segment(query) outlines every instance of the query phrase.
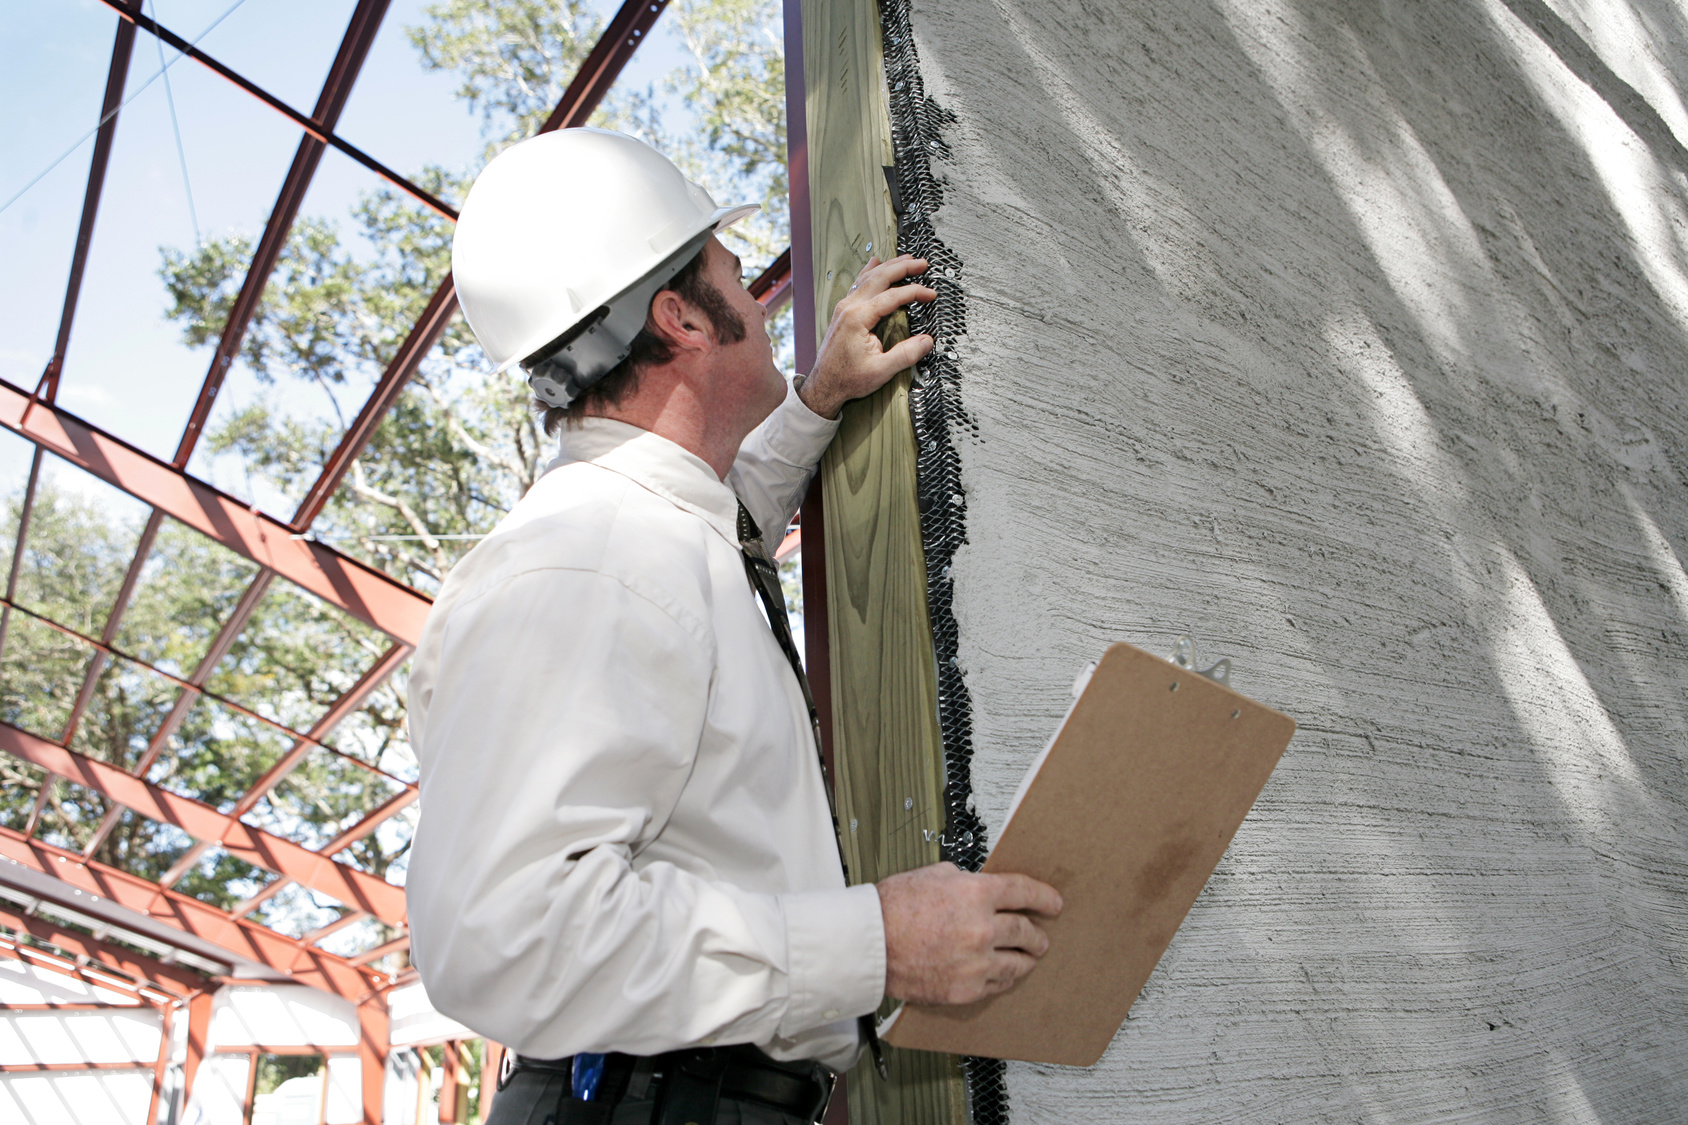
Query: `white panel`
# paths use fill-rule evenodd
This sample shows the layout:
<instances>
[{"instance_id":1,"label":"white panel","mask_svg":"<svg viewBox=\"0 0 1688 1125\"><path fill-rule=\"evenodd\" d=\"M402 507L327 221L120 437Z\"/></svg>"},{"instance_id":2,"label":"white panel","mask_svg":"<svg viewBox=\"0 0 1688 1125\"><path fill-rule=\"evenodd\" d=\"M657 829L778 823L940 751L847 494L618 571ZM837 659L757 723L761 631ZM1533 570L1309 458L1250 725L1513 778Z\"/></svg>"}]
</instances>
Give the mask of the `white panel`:
<instances>
[{"instance_id":1,"label":"white panel","mask_svg":"<svg viewBox=\"0 0 1688 1125\"><path fill-rule=\"evenodd\" d=\"M348 1001L303 986L281 985L260 987L226 987L217 993L212 1016L210 1037L214 1046L274 1045L357 1046L360 1036L355 1007Z\"/></svg>"},{"instance_id":2,"label":"white panel","mask_svg":"<svg viewBox=\"0 0 1688 1125\"><path fill-rule=\"evenodd\" d=\"M318 1125L321 1114L323 1089L320 1075L293 1078L284 1082L273 1092L255 1096L250 1125Z\"/></svg>"},{"instance_id":3,"label":"white panel","mask_svg":"<svg viewBox=\"0 0 1688 1125\"><path fill-rule=\"evenodd\" d=\"M54 1063L155 1061L158 1054L161 1017L155 1009L106 1012L39 1012L7 1013L0 1021L0 1063Z\"/></svg>"},{"instance_id":4,"label":"white panel","mask_svg":"<svg viewBox=\"0 0 1688 1125\"><path fill-rule=\"evenodd\" d=\"M417 1125L416 1119L419 1088L419 1067L417 1057L413 1051L394 1049L389 1053L385 1073L383 1091L383 1111L384 1125Z\"/></svg>"},{"instance_id":5,"label":"white panel","mask_svg":"<svg viewBox=\"0 0 1688 1125\"><path fill-rule=\"evenodd\" d=\"M82 1049L82 1060L96 1062L135 1061L154 1062L158 1057L161 1032L161 1016L156 1010L113 1013L77 1012L64 1014L63 1019L71 1039Z\"/></svg>"},{"instance_id":6,"label":"white panel","mask_svg":"<svg viewBox=\"0 0 1688 1125\"><path fill-rule=\"evenodd\" d=\"M151 1094L151 1072L58 1072L36 1075L0 1074L0 1120L7 1125L140 1125L145 1121Z\"/></svg>"},{"instance_id":7,"label":"white panel","mask_svg":"<svg viewBox=\"0 0 1688 1125\"><path fill-rule=\"evenodd\" d=\"M423 1043L432 1044L447 1039L470 1039L479 1037L477 1033L434 1009L422 984L418 983L392 990L388 995L391 1034L390 1041L393 1046L407 1046Z\"/></svg>"},{"instance_id":8,"label":"white panel","mask_svg":"<svg viewBox=\"0 0 1688 1125\"><path fill-rule=\"evenodd\" d=\"M328 1075L329 1081L326 1125L354 1125L362 1120L361 1059L355 1055L329 1056L328 1063Z\"/></svg>"},{"instance_id":9,"label":"white panel","mask_svg":"<svg viewBox=\"0 0 1688 1125\"><path fill-rule=\"evenodd\" d=\"M82 981L45 968L6 958L0 960L0 1004L81 1003L99 1003L117 1006L138 1006L142 1003L131 994L100 987L92 987Z\"/></svg>"},{"instance_id":10,"label":"white panel","mask_svg":"<svg viewBox=\"0 0 1688 1125\"><path fill-rule=\"evenodd\" d=\"M243 1125L243 1111L249 1062L247 1056L213 1056L206 1057L195 1078L190 1103L184 1118L185 1125Z\"/></svg>"}]
</instances>

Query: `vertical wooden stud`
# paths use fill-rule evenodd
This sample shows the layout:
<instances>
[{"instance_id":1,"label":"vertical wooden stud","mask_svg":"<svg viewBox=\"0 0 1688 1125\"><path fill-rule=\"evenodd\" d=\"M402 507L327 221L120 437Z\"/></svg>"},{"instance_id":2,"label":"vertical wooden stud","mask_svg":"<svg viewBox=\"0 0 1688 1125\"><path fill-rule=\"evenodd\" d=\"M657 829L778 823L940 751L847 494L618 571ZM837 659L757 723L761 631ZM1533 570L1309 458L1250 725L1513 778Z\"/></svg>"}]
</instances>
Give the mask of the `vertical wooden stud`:
<instances>
[{"instance_id":1,"label":"vertical wooden stud","mask_svg":"<svg viewBox=\"0 0 1688 1125\"><path fill-rule=\"evenodd\" d=\"M847 406L838 436L821 464L835 781L846 856L853 882L868 882L939 859L937 837L944 827L942 754L915 474L915 448L908 399L911 372L904 372L874 396ZM801 15L814 310L817 336L869 257L895 255L896 221L883 171L893 158L879 14L874 0L803 0ZM866 1065L851 1074L850 1118L854 1125L958 1125L966 1120L959 1061L946 1055L893 1051L891 1082L880 1081ZM887 346L907 336L906 318L899 315L883 329Z\"/></svg>"}]
</instances>

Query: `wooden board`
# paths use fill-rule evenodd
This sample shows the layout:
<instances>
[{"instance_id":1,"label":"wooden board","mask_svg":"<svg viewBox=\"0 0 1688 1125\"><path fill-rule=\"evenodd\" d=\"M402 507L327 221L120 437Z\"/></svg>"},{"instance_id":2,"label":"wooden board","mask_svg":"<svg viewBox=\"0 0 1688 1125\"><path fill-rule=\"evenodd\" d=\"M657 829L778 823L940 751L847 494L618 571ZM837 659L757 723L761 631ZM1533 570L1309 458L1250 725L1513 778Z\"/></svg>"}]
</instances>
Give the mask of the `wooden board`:
<instances>
[{"instance_id":1,"label":"wooden board","mask_svg":"<svg viewBox=\"0 0 1688 1125\"><path fill-rule=\"evenodd\" d=\"M985 872L1028 874L1056 886L1066 902L1062 915L1046 923L1051 948L1035 970L1007 992L977 1004L957 1007L905 1007L886 1038L899 1046L1088 1067L1101 1057L1281 757L1295 729L1294 721L1221 685L1130 645L1116 643L1103 657L984 867Z\"/></svg>"},{"instance_id":2,"label":"wooden board","mask_svg":"<svg viewBox=\"0 0 1688 1125\"><path fill-rule=\"evenodd\" d=\"M835 775L846 860L853 883L868 882L939 859L937 839L944 826L942 751L915 478L915 449L907 399L910 373L905 372L872 397L846 406L840 431L822 462ZM882 169L893 162L878 10L872 0L804 0L802 22L817 338L869 256L894 256L896 223ZM890 1083L862 1065L851 1074L849 1106L854 1125L946 1125L966 1121L959 1061L938 1055L892 1051ZM899 314L881 336L889 344L906 336L906 319Z\"/></svg>"}]
</instances>

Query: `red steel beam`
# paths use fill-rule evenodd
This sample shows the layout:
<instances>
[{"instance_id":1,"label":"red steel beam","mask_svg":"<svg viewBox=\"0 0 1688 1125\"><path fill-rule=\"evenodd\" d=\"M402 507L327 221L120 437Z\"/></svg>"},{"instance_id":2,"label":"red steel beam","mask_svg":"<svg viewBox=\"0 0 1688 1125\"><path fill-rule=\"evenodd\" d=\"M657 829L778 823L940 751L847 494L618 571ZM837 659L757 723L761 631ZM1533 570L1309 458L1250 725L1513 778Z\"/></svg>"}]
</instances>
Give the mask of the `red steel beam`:
<instances>
[{"instance_id":1,"label":"red steel beam","mask_svg":"<svg viewBox=\"0 0 1688 1125\"><path fill-rule=\"evenodd\" d=\"M384 1114L385 1074L390 1045L390 1015L385 996L377 992L358 1004L360 1035L358 1052L360 1060L363 1125L382 1125Z\"/></svg>"},{"instance_id":2,"label":"red steel beam","mask_svg":"<svg viewBox=\"0 0 1688 1125\"><path fill-rule=\"evenodd\" d=\"M573 79L556 107L538 131L540 133L585 125L668 4L669 0L626 0L611 21Z\"/></svg>"},{"instance_id":3,"label":"red steel beam","mask_svg":"<svg viewBox=\"0 0 1688 1125\"><path fill-rule=\"evenodd\" d=\"M154 1070L155 1063L150 1061L128 1061L122 1062L31 1063L14 1063L0 1064L0 1073L70 1072L89 1071L119 1071Z\"/></svg>"},{"instance_id":4,"label":"red steel beam","mask_svg":"<svg viewBox=\"0 0 1688 1125\"><path fill-rule=\"evenodd\" d=\"M24 1004L0 1003L0 1011L137 1010L150 1005L155 1008L165 1007L178 1001L177 995L150 986L137 984L96 968L89 962L86 966L60 953L53 953L21 942L0 937L0 957L8 957L35 968L43 969L76 981L91 988L102 989L109 993L129 993L134 1000L133 1004L118 1002L75 1004Z\"/></svg>"},{"instance_id":5,"label":"red steel beam","mask_svg":"<svg viewBox=\"0 0 1688 1125\"><path fill-rule=\"evenodd\" d=\"M51 944L74 957L86 957L89 962L120 973L160 992L183 998L210 985L210 979L188 968L166 964L152 957L82 933L43 918L23 914L8 906L0 906L0 925Z\"/></svg>"},{"instance_id":6,"label":"red steel beam","mask_svg":"<svg viewBox=\"0 0 1688 1125\"><path fill-rule=\"evenodd\" d=\"M174 1013L171 1007L160 1008L161 1032L159 1051L155 1060L152 1086L145 1125L157 1125L161 1102L161 1096L164 1086L173 1043L173 1025Z\"/></svg>"},{"instance_id":7,"label":"red steel beam","mask_svg":"<svg viewBox=\"0 0 1688 1125\"><path fill-rule=\"evenodd\" d=\"M108 75L74 251L54 350L43 373L38 390L48 402L54 400L63 367L111 152L135 38L134 23L119 19ZM127 3L114 4L122 15L138 14L142 0L131 0Z\"/></svg>"},{"instance_id":8,"label":"red steel beam","mask_svg":"<svg viewBox=\"0 0 1688 1125\"><path fill-rule=\"evenodd\" d=\"M240 350L248 328L261 302L262 295L294 225L294 221L326 148L324 141L308 133L301 140L240 289L228 315L207 374L172 462L179 470L187 466L224 380ZM386 12L390 0L359 0L310 119L321 130L331 131L338 120Z\"/></svg>"},{"instance_id":9,"label":"red steel beam","mask_svg":"<svg viewBox=\"0 0 1688 1125\"><path fill-rule=\"evenodd\" d=\"M312 137L336 149L446 218L455 219L457 212L443 201L316 122L311 118L191 44L185 39L140 13L127 11L120 0L101 0L109 7L115 8L124 20L149 32L179 52L193 59L292 121Z\"/></svg>"},{"instance_id":10,"label":"red steel beam","mask_svg":"<svg viewBox=\"0 0 1688 1125\"><path fill-rule=\"evenodd\" d=\"M234 956L274 969L300 983L355 1001L366 995L376 978L343 959L245 919L234 919L218 908L178 892L160 889L156 883L103 864L83 860L78 854L27 838L16 830L0 827L0 862L8 861L60 880L67 887L63 902L75 903L70 890L78 890L154 918L182 932L215 945Z\"/></svg>"},{"instance_id":11,"label":"red steel beam","mask_svg":"<svg viewBox=\"0 0 1688 1125\"><path fill-rule=\"evenodd\" d=\"M187 1028L183 1074L182 1104L185 1109L191 1102L191 1096L197 1073L208 1052L210 1019L215 1000L212 992L206 992L192 998L187 1005Z\"/></svg>"},{"instance_id":12,"label":"red steel beam","mask_svg":"<svg viewBox=\"0 0 1688 1125\"><path fill-rule=\"evenodd\" d=\"M354 964L361 965L367 965L392 953L410 949L410 937L402 936L355 955L349 959Z\"/></svg>"},{"instance_id":13,"label":"red steel beam","mask_svg":"<svg viewBox=\"0 0 1688 1125\"><path fill-rule=\"evenodd\" d=\"M245 861L372 914L387 924L402 928L405 924L404 891L384 880L285 839L253 827L206 804L168 791L114 766L86 756L9 725L0 723L0 750L66 778L155 821L172 824L199 841L215 842Z\"/></svg>"},{"instance_id":14,"label":"red steel beam","mask_svg":"<svg viewBox=\"0 0 1688 1125\"><path fill-rule=\"evenodd\" d=\"M747 289L771 314L792 297L792 250L788 246L758 277L749 283Z\"/></svg>"},{"instance_id":15,"label":"red steel beam","mask_svg":"<svg viewBox=\"0 0 1688 1125\"><path fill-rule=\"evenodd\" d=\"M413 786L393 797L344 830L315 854L333 856L357 840L367 835L382 823L418 800L418 790ZM236 905L231 913L234 918L243 918L288 886L291 880L277 879L248 899Z\"/></svg>"},{"instance_id":16,"label":"red steel beam","mask_svg":"<svg viewBox=\"0 0 1688 1125\"><path fill-rule=\"evenodd\" d=\"M302 532L314 522L376 430L380 422L443 333L458 307L452 276L448 273L374 389L295 514L293 525ZM539 133L586 124L670 0L626 0L594 47Z\"/></svg>"},{"instance_id":17,"label":"red steel beam","mask_svg":"<svg viewBox=\"0 0 1688 1125\"><path fill-rule=\"evenodd\" d=\"M458 308L452 275L448 272L423 312L387 366L373 391L329 458L294 515L293 527L302 532L308 529L333 495L420 364L439 340Z\"/></svg>"},{"instance_id":18,"label":"red steel beam","mask_svg":"<svg viewBox=\"0 0 1688 1125\"><path fill-rule=\"evenodd\" d=\"M31 401L29 394L0 379L0 424L285 578L363 622L410 646L416 645L431 602L425 595L324 544L296 538L289 526L105 432L54 405Z\"/></svg>"},{"instance_id":19,"label":"red steel beam","mask_svg":"<svg viewBox=\"0 0 1688 1125\"><path fill-rule=\"evenodd\" d=\"M415 787L399 781L355 757L324 746L322 740L348 716L408 658L411 649L404 645L394 645L321 717L308 733L298 736L294 746L266 771L235 804L229 815L236 818L243 816L261 800L315 748L321 747L410 789Z\"/></svg>"}]
</instances>

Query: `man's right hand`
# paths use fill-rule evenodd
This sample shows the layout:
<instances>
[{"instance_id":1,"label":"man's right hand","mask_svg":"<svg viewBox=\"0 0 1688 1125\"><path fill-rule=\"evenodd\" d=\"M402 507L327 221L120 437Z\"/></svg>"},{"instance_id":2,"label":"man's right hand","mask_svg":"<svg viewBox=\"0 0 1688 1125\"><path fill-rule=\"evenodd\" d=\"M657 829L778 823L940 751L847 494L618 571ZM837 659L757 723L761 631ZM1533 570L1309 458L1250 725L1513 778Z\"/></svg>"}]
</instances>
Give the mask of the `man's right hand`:
<instances>
[{"instance_id":1,"label":"man's right hand","mask_svg":"<svg viewBox=\"0 0 1688 1125\"><path fill-rule=\"evenodd\" d=\"M884 921L887 955L886 995L894 998L924 1004L966 1004L1000 993L1030 971L1048 948L1048 937L1025 911L1052 918L1062 910L1062 898L1053 887L1024 875L966 874L947 861L899 874L877 883Z\"/></svg>"}]
</instances>

